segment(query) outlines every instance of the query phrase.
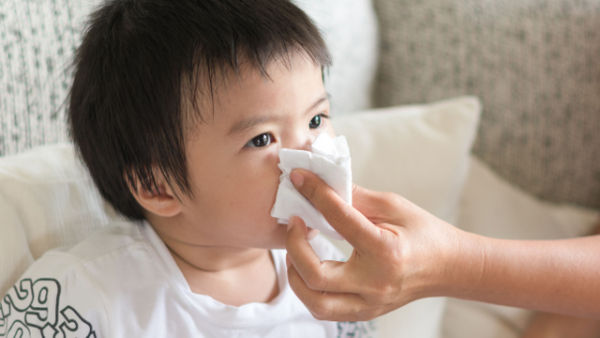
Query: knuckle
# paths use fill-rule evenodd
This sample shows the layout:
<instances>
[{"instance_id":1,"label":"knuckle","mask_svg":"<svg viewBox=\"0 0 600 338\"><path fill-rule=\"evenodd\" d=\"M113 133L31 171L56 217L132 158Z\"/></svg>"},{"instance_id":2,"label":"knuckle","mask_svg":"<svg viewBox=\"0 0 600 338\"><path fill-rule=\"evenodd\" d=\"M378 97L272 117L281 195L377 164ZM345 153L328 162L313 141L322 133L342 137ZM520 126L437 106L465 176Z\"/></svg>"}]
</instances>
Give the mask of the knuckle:
<instances>
[{"instance_id":1,"label":"knuckle","mask_svg":"<svg viewBox=\"0 0 600 338\"><path fill-rule=\"evenodd\" d=\"M386 211L390 212L394 211L398 208L398 204L400 203L399 199L400 197L396 194L392 192L385 192L380 195L380 201L379 201Z\"/></svg>"},{"instance_id":2,"label":"knuckle","mask_svg":"<svg viewBox=\"0 0 600 338\"><path fill-rule=\"evenodd\" d=\"M381 306L364 304L363 305L359 307L355 312L354 310L352 321L370 321L376 318L378 314L378 308Z\"/></svg>"},{"instance_id":3,"label":"knuckle","mask_svg":"<svg viewBox=\"0 0 600 338\"><path fill-rule=\"evenodd\" d=\"M293 267L291 267L287 272L288 278L288 282L291 288L296 291L301 285L302 287L302 281Z\"/></svg>"},{"instance_id":4,"label":"knuckle","mask_svg":"<svg viewBox=\"0 0 600 338\"><path fill-rule=\"evenodd\" d=\"M406 256L405 252L406 248L399 248L397 244L393 243L385 246L385 255L379 257L382 261L393 266L399 267L403 267Z\"/></svg>"},{"instance_id":5,"label":"knuckle","mask_svg":"<svg viewBox=\"0 0 600 338\"><path fill-rule=\"evenodd\" d=\"M395 289L391 284L387 283L379 289L376 295L377 301L381 304L386 302L389 300L390 296L392 296L395 290Z\"/></svg>"},{"instance_id":6,"label":"knuckle","mask_svg":"<svg viewBox=\"0 0 600 338\"><path fill-rule=\"evenodd\" d=\"M369 294L369 304L376 306L380 306L389 302L390 298L394 296L395 288L391 285L386 283L382 283L376 288L371 290Z\"/></svg>"},{"instance_id":7,"label":"knuckle","mask_svg":"<svg viewBox=\"0 0 600 338\"><path fill-rule=\"evenodd\" d=\"M331 313L331 309L328 303L324 301L314 302L311 312L314 317L319 320L323 320L328 319Z\"/></svg>"},{"instance_id":8,"label":"knuckle","mask_svg":"<svg viewBox=\"0 0 600 338\"><path fill-rule=\"evenodd\" d=\"M313 272L308 275L306 281L307 286L311 289L314 290L322 290L326 287L327 281L326 283L326 279L321 273L319 269L317 272Z\"/></svg>"},{"instance_id":9,"label":"knuckle","mask_svg":"<svg viewBox=\"0 0 600 338\"><path fill-rule=\"evenodd\" d=\"M318 187L311 181L307 179L306 178L305 183L302 187L302 191L301 191L306 198L312 201L316 198L318 191L317 192Z\"/></svg>"},{"instance_id":10,"label":"knuckle","mask_svg":"<svg viewBox=\"0 0 600 338\"><path fill-rule=\"evenodd\" d=\"M338 195L330 187L324 184L321 184L317 187L315 187L315 194L314 199L320 201L321 203L325 203L334 199Z\"/></svg>"},{"instance_id":11,"label":"knuckle","mask_svg":"<svg viewBox=\"0 0 600 338\"><path fill-rule=\"evenodd\" d=\"M319 205L326 203L331 200L336 198L337 194L331 188L317 177L309 176L307 174L307 178L309 177L312 179L306 179L304 184L302 193L306 198L314 204Z\"/></svg>"}]
</instances>

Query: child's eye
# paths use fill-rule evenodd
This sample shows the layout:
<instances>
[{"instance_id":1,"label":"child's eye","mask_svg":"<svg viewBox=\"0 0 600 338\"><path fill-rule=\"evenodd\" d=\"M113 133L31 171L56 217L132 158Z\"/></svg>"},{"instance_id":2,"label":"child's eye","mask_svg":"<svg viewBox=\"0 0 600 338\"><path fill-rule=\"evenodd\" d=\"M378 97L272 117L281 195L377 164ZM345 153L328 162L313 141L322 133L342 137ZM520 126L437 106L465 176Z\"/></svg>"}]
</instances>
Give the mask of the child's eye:
<instances>
[{"instance_id":1,"label":"child's eye","mask_svg":"<svg viewBox=\"0 0 600 338\"><path fill-rule=\"evenodd\" d=\"M256 148L268 146L272 141L272 135L269 133L264 133L255 137L249 141L246 145L246 147L251 147Z\"/></svg>"},{"instance_id":2,"label":"child's eye","mask_svg":"<svg viewBox=\"0 0 600 338\"><path fill-rule=\"evenodd\" d=\"M309 124L309 128L311 129L315 129L319 128L322 124L323 123L323 119L326 119L330 117L326 114L322 113L317 115L316 115L310 120Z\"/></svg>"}]
</instances>

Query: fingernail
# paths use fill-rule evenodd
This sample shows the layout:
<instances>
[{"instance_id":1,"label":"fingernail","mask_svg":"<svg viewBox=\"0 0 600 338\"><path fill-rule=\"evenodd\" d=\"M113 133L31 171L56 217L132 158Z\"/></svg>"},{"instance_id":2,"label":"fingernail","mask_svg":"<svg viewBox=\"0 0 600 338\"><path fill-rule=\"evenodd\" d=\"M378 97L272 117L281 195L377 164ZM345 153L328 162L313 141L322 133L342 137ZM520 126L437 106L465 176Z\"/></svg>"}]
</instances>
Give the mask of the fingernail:
<instances>
[{"instance_id":1,"label":"fingernail","mask_svg":"<svg viewBox=\"0 0 600 338\"><path fill-rule=\"evenodd\" d=\"M290 179L296 188L298 188L302 186L304 182L304 178L302 175L295 171L292 171L290 174Z\"/></svg>"}]
</instances>

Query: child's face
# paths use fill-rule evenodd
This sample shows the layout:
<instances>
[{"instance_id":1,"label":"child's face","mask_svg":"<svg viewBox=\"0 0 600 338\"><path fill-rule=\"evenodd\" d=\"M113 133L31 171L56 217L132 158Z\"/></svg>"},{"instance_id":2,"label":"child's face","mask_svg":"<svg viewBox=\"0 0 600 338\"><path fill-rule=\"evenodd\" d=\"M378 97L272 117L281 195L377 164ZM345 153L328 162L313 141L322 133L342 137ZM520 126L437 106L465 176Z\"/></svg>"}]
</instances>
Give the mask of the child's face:
<instances>
[{"instance_id":1,"label":"child's face","mask_svg":"<svg viewBox=\"0 0 600 338\"><path fill-rule=\"evenodd\" d=\"M301 55L296 55L287 67L279 61L273 62L267 68L269 79L253 68L242 70L240 76L229 76L224 86L218 86L215 90L213 115L209 105L204 105L206 123L200 123L186 144L189 173L194 199L184 198L182 213L186 224L181 234L189 241L195 244L234 247L283 247L286 227L279 225L270 215L279 181L278 152L280 148L310 149L310 144L321 132L334 133L329 120L325 117L329 115L329 104L322 80L321 68Z\"/></svg>"}]
</instances>

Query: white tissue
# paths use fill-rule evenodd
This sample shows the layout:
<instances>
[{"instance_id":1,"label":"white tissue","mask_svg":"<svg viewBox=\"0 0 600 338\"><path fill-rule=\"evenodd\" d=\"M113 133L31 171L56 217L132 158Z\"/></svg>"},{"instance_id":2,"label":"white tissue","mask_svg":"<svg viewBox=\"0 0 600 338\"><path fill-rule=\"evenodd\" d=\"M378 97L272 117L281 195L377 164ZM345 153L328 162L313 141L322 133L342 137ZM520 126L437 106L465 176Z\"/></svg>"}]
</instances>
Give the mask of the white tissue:
<instances>
[{"instance_id":1,"label":"white tissue","mask_svg":"<svg viewBox=\"0 0 600 338\"><path fill-rule=\"evenodd\" d=\"M324 133L318 136L311 147L311 151L288 149L281 149L279 153L280 162L279 167L282 173L274 205L271 211L271 216L277 218L280 223L287 224L291 216L298 216L302 218L308 227L316 229L333 238L338 239L343 239L330 225L319 211L312 206L310 202L295 189L289 178L291 171L296 168L306 169L316 174L322 179L348 204L352 204L352 180L350 152L344 135L334 138Z\"/></svg>"}]
</instances>

